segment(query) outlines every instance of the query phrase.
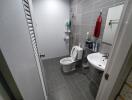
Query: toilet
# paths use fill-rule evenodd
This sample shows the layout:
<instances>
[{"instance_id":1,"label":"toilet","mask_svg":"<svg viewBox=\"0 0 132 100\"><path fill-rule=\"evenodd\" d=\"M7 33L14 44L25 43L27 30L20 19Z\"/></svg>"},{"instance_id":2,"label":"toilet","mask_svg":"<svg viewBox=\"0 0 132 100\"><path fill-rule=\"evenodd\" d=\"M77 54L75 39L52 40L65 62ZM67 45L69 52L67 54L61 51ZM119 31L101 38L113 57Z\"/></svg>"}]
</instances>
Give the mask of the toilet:
<instances>
[{"instance_id":1,"label":"toilet","mask_svg":"<svg viewBox=\"0 0 132 100\"><path fill-rule=\"evenodd\" d=\"M79 46L73 46L72 51L71 49L70 57L67 57L60 60L60 64L62 65L62 71L66 73L69 72L76 70L75 69L76 62L82 59L83 49Z\"/></svg>"}]
</instances>

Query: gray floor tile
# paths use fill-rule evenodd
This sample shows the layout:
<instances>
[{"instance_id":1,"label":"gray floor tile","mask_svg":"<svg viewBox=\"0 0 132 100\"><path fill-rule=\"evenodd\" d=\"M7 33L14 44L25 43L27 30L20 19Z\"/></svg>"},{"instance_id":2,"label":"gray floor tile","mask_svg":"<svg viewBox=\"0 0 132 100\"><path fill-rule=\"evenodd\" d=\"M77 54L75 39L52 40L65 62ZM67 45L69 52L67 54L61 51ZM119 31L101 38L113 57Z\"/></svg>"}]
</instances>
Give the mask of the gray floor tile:
<instances>
[{"instance_id":1,"label":"gray floor tile","mask_svg":"<svg viewBox=\"0 0 132 100\"><path fill-rule=\"evenodd\" d=\"M59 62L60 58L54 58L56 59L44 60L43 61L43 65L45 66L43 66L45 70L46 81L48 89L48 100L94 100L94 98L92 94L91 95L90 86L90 80L84 75L79 72L75 72L68 74L63 74L60 68L61 67Z\"/></svg>"}]
</instances>

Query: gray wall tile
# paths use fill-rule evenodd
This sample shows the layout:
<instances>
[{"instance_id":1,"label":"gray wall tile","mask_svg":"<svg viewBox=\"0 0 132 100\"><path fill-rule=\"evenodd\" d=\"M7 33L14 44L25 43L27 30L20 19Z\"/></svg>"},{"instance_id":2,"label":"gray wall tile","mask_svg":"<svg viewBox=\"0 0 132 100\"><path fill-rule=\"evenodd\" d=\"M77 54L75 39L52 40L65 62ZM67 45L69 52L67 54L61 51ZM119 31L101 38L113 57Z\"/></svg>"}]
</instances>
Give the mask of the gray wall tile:
<instances>
[{"instance_id":1,"label":"gray wall tile","mask_svg":"<svg viewBox=\"0 0 132 100\"><path fill-rule=\"evenodd\" d=\"M102 19L103 17L102 27L101 31L100 40L102 39L103 33L105 27L105 23L107 16L108 9L113 6L115 6L123 3L128 0L71 0L71 16L74 15L74 17L72 17L72 33L73 37L72 40L73 42L72 46L78 44L79 44L79 41L83 46L84 44L87 31L88 32L92 33L93 34L96 21L97 18L101 9L103 9ZM110 46L111 47L107 46L103 46L107 44L102 44L102 49L99 50L106 51L110 48L112 47Z\"/></svg>"}]
</instances>

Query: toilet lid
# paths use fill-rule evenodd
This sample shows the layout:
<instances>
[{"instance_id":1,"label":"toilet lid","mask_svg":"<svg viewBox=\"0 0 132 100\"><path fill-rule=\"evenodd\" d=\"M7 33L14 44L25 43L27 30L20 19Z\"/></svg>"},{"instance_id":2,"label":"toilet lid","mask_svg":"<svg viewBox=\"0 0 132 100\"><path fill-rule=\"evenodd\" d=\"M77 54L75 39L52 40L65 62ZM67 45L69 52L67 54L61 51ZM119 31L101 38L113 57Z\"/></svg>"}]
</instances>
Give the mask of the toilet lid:
<instances>
[{"instance_id":1,"label":"toilet lid","mask_svg":"<svg viewBox=\"0 0 132 100\"><path fill-rule=\"evenodd\" d=\"M74 46L71 51L71 56L73 60L75 60L77 56L77 48L78 47Z\"/></svg>"}]
</instances>

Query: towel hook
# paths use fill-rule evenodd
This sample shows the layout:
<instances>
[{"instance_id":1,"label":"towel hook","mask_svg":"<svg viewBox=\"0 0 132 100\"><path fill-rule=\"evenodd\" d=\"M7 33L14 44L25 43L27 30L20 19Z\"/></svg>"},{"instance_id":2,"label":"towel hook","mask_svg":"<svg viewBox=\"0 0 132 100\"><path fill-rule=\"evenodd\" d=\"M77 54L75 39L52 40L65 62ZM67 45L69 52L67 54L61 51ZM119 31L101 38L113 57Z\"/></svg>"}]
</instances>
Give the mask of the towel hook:
<instances>
[{"instance_id":1,"label":"towel hook","mask_svg":"<svg viewBox=\"0 0 132 100\"><path fill-rule=\"evenodd\" d=\"M101 8L100 12L100 15L102 15L103 10Z\"/></svg>"}]
</instances>

